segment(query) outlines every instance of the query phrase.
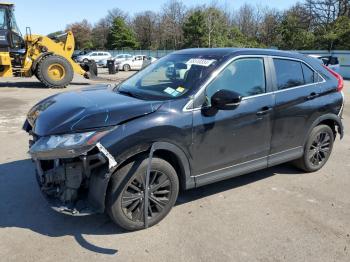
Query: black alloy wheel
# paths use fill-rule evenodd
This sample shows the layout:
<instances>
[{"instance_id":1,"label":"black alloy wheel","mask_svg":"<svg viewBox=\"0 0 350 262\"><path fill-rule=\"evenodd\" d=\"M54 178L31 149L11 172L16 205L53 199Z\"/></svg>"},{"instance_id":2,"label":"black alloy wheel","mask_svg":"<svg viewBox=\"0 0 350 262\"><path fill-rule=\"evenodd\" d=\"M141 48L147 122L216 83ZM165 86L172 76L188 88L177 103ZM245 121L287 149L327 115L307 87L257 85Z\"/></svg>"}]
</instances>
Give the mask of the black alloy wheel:
<instances>
[{"instance_id":1,"label":"black alloy wheel","mask_svg":"<svg viewBox=\"0 0 350 262\"><path fill-rule=\"evenodd\" d=\"M145 200L145 194L146 174L140 174L134 178L124 191L122 197L122 208L125 215L131 220L135 222L144 222ZM148 194L148 219L154 218L162 213L163 209L168 205L170 200L171 184L170 180L167 175L159 171L151 171L150 176Z\"/></svg>"},{"instance_id":2,"label":"black alloy wheel","mask_svg":"<svg viewBox=\"0 0 350 262\"><path fill-rule=\"evenodd\" d=\"M118 225L127 230L137 230L145 228L147 226L151 227L159 222L170 212L176 201L179 190L179 178L173 166L165 160L157 157L153 157L150 171L149 184L147 191L146 188L146 178L148 163L148 156L140 156L140 157L124 165L111 177L109 190L107 195L106 208L111 219ZM145 203L146 191L148 192L146 197L148 206L146 212Z\"/></svg>"},{"instance_id":3,"label":"black alloy wheel","mask_svg":"<svg viewBox=\"0 0 350 262\"><path fill-rule=\"evenodd\" d=\"M307 172L312 172L316 171L320 169L325 165L329 158L331 154L333 146L335 134L334 134L332 129L327 125L321 125L314 127L310 134L304 148L304 153L302 157L294 162L296 166Z\"/></svg>"},{"instance_id":4,"label":"black alloy wheel","mask_svg":"<svg viewBox=\"0 0 350 262\"><path fill-rule=\"evenodd\" d=\"M328 159L330 153L331 148L330 147L331 143L331 139L330 135L326 132L320 132L315 138L312 142L309 148L308 153L308 157L310 162L316 167L322 165L325 160Z\"/></svg>"}]
</instances>

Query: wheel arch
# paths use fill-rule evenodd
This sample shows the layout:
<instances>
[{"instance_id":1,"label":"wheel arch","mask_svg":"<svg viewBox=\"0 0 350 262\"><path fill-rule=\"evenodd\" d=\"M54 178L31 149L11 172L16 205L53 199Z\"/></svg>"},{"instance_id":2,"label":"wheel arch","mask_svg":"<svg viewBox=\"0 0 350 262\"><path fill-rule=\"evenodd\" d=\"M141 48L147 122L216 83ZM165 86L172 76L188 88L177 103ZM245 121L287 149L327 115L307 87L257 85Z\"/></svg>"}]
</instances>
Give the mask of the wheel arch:
<instances>
[{"instance_id":1,"label":"wheel arch","mask_svg":"<svg viewBox=\"0 0 350 262\"><path fill-rule=\"evenodd\" d=\"M163 159L169 162L174 168L176 170L179 177L181 189L186 190L195 187L195 183L193 178L191 177L190 164L188 158L182 149L175 145L171 143L167 142L157 142L153 144L155 148L154 155Z\"/></svg>"},{"instance_id":2,"label":"wheel arch","mask_svg":"<svg viewBox=\"0 0 350 262\"><path fill-rule=\"evenodd\" d=\"M311 132L316 126L323 124L329 126L333 131L334 135L336 135L338 133L340 135L340 139L342 139L344 134L344 128L340 117L335 114L325 114L316 119L311 126L308 131L306 137L305 135L304 143L304 145Z\"/></svg>"},{"instance_id":3,"label":"wheel arch","mask_svg":"<svg viewBox=\"0 0 350 262\"><path fill-rule=\"evenodd\" d=\"M188 159L184 151L178 146L168 142L155 142L152 144L145 144L139 145L130 149L123 153L118 157L116 159L118 166L115 172L116 172L123 166L127 164L137 158L143 155L148 157L153 144L155 149L154 156L161 158L169 162L174 168L177 172L179 178L180 186L182 190L190 189L195 187L195 181L193 177L191 177L190 164ZM92 176L93 183L90 183L89 194L89 199L98 211L102 213L105 209L107 192L108 192L110 184L110 177L107 178L103 176L97 174Z\"/></svg>"},{"instance_id":4,"label":"wheel arch","mask_svg":"<svg viewBox=\"0 0 350 262\"><path fill-rule=\"evenodd\" d=\"M179 177L180 183L182 189L189 189L195 187L194 180L191 176L190 165L188 158L185 153L181 148L174 144L169 142L155 142L152 144L145 144L134 147L130 149L117 158L118 168L122 166L131 161L137 157L141 155L145 155L149 156L149 153L152 145L155 147L154 155L165 160L171 164L177 172Z\"/></svg>"}]
</instances>

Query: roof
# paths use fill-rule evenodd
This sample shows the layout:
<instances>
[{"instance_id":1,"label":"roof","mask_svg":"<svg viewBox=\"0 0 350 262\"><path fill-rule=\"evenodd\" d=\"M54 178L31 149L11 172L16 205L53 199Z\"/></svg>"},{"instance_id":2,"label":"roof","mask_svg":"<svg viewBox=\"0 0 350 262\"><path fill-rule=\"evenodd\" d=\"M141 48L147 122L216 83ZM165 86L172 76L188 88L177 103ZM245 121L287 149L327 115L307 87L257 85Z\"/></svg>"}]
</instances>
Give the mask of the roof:
<instances>
[{"instance_id":1,"label":"roof","mask_svg":"<svg viewBox=\"0 0 350 262\"><path fill-rule=\"evenodd\" d=\"M189 49L185 49L174 52L174 53L179 54L192 54L209 55L220 55L224 56L239 50L239 48L191 48Z\"/></svg>"},{"instance_id":2,"label":"roof","mask_svg":"<svg viewBox=\"0 0 350 262\"><path fill-rule=\"evenodd\" d=\"M175 52L175 54L189 54L212 55L224 56L245 55L268 55L279 56L290 57L301 58L302 55L296 52L286 51L277 50L273 49L268 49L248 48L193 48L189 49L185 49L181 50Z\"/></svg>"}]
</instances>

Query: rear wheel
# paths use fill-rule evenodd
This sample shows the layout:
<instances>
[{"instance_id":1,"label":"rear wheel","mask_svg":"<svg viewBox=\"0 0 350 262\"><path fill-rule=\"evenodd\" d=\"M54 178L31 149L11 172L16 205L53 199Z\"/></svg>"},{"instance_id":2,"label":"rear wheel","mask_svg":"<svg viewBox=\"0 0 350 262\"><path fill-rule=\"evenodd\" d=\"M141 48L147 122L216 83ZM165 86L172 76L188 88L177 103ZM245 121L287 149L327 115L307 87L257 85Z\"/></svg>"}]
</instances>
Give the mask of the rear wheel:
<instances>
[{"instance_id":1,"label":"rear wheel","mask_svg":"<svg viewBox=\"0 0 350 262\"><path fill-rule=\"evenodd\" d=\"M121 227L128 230L138 230L144 228L145 208L145 191L146 175L148 163L148 158L141 158L124 166L115 174L111 178L111 184L107 198L107 211L112 220ZM179 181L175 170L168 162L162 159L154 157L152 161L151 171L149 180L148 201L148 207L147 214L149 226L153 226L163 219L170 211L176 201L179 189Z\"/></svg>"},{"instance_id":2,"label":"rear wheel","mask_svg":"<svg viewBox=\"0 0 350 262\"><path fill-rule=\"evenodd\" d=\"M334 140L334 135L332 130L329 126L325 125L319 125L312 130L310 134L307 142L304 149L304 155L299 159L294 162L298 167L307 172L312 172L316 171L320 169L325 165L329 158L331 154L333 146Z\"/></svg>"},{"instance_id":3,"label":"rear wheel","mask_svg":"<svg viewBox=\"0 0 350 262\"><path fill-rule=\"evenodd\" d=\"M36 77L47 87L52 88L58 88L65 87L70 84L73 78L74 74L72 66L65 58L60 56L54 55L50 55L43 58L39 63L37 69L35 73Z\"/></svg>"},{"instance_id":4,"label":"rear wheel","mask_svg":"<svg viewBox=\"0 0 350 262\"><path fill-rule=\"evenodd\" d=\"M123 70L127 72L128 71L130 71L131 67L130 69L130 65L126 64L123 66Z\"/></svg>"}]
</instances>

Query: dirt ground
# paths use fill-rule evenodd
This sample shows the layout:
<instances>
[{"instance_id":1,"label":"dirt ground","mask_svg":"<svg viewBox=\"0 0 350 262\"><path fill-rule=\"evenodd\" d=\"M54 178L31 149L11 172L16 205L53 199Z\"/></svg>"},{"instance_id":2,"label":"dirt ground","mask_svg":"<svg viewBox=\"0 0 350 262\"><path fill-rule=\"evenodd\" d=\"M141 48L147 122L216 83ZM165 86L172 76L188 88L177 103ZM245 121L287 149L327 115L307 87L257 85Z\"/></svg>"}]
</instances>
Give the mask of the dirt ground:
<instances>
[{"instance_id":1,"label":"dirt ground","mask_svg":"<svg viewBox=\"0 0 350 262\"><path fill-rule=\"evenodd\" d=\"M35 79L2 79L0 85L0 137L2 153L0 155L0 261L116 261L293 261L322 262L339 261L350 262L350 132L350 105L346 105L344 114L345 136L341 141L337 139L332 156L327 165L320 172L305 174L286 164L189 191L180 194L177 204L166 218L159 224L149 229L136 232L125 232L113 224L105 214L88 217L71 217L56 213L49 208L39 192L34 176L34 167L27 154L28 146L28 136L21 128L27 112L38 101L53 94L81 88L96 83L77 76L67 89L46 89ZM350 99L350 81L345 81L345 98ZM131 74L122 72L111 78L119 80ZM106 79L111 77L102 74Z\"/></svg>"}]
</instances>

